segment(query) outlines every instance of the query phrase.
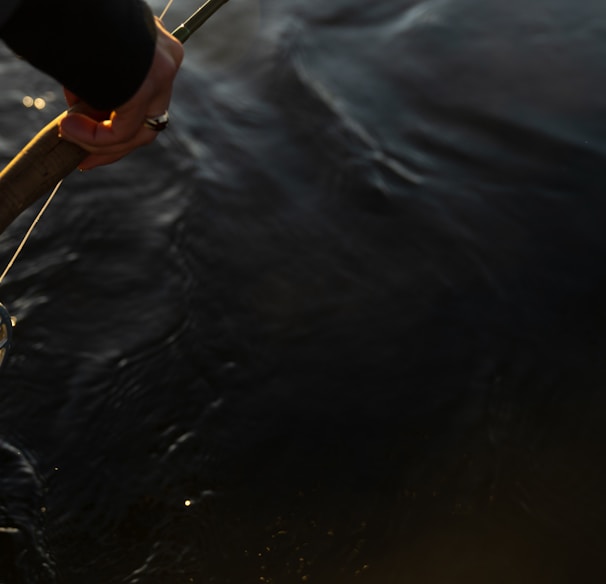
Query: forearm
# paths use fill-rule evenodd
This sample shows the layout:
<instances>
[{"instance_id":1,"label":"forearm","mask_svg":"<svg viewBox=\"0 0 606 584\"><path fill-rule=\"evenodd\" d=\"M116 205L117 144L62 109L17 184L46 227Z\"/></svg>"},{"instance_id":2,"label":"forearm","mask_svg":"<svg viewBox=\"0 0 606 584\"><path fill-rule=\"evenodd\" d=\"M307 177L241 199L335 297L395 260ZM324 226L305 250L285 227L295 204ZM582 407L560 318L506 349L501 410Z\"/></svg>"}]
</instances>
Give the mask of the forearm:
<instances>
[{"instance_id":1,"label":"forearm","mask_svg":"<svg viewBox=\"0 0 606 584\"><path fill-rule=\"evenodd\" d=\"M87 103L100 110L111 110L125 102L136 92L147 74L154 55L156 29L150 9L142 0L21 0L18 6L0 28L0 37L16 52L36 67L52 76Z\"/></svg>"}]
</instances>

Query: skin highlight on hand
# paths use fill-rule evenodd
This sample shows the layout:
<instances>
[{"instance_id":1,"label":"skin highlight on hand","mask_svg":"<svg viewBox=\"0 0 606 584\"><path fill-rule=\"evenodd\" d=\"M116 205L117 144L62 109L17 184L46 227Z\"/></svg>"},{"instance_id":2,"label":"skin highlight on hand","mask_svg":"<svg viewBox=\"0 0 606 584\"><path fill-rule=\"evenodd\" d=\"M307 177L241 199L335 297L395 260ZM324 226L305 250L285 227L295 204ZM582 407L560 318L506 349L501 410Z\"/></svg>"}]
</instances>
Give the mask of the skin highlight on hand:
<instances>
[{"instance_id":1,"label":"skin highlight on hand","mask_svg":"<svg viewBox=\"0 0 606 584\"><path fill-rule=\"evenodd\" d=\"M146 117L159 115L168 110L172 92L173 83L183 58L183 46L164 27L160 21L156 18L157 36L155 54L148 74L136 94L127 102L112 112L100 112L81 102L76 95L65 89L66 100L70 108L77 105L78 112L69 112L59 125L62 138L75 143L91 153L80 165L80 170L88 170L98 166L110 164L122 158L137 148L152 143L159 133L143 126Z\"/></svg>"}]
</instances>

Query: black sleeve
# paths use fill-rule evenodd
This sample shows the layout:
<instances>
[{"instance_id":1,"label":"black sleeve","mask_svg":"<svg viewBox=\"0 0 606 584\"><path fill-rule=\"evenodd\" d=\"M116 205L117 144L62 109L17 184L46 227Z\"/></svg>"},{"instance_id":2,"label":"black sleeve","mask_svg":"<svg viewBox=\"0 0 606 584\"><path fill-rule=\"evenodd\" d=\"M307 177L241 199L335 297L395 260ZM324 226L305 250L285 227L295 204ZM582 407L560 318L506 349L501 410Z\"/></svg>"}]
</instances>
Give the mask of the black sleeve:
<instances>
[{"instance_id":1,"label":"black sleeve","mask_svg":"<svg viewBox=\"0 0 606 584\"><path fill-rule=\"evenodd\" d=\"M2 26L19 4L19 0L3 0L0 3L0 27Z\"/></svg>"},{"instance_id":2,"label":"black sleeve","mask_svg":"<svg viewBox=\"0 0 606 584\"><path fill-rule=\"evenodd\" d=\"M156 35L154 19L149 6L142 0L21 0L18 7L0 29L0 36L12 50L27 60L33 65L53 77L87 103L100 110L111 110L128 100L138 89L145 77L153 59Z\"/></svg>"}]
</instances>

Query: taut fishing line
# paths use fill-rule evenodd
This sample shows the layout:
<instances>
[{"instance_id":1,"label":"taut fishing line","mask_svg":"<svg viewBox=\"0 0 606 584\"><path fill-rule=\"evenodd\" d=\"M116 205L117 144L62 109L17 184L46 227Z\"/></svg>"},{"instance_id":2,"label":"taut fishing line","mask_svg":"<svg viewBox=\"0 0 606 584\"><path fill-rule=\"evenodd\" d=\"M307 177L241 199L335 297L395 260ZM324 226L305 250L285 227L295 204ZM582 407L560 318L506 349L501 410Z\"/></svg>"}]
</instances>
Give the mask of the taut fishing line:
<instances>
[{"instance_id":1,"label":"taut fishing line","mask_svg":"<svg viewBox=\"0 0 606 584\"><path fill-rule=\"evenodd\" d=\"M62 180L58 182L42 207L24 236L16 251L8 263L4 271L0 276L0 286L13 265L40 219L52 201L59 189L63 181Z\"/></svg>"},{"instance_id":2,"label":"taut fishing line","mask_svg":"<svg viewBox=\"0 0 606 584\"><path fill-rule=\"evenodd\" d=\"M165 16L170 8L174 0L169 0L167 4L162 12L159 17L159 21L160 19L162 21Z\"/></svg>"},{"instance_id":3,"label":"taut fishing line","mask_svg":"<svg viewBox=\"0 0 606 584\"><path fill-rule=\"evenodd\" d=\"M12 329L17 322L10 314L4 305L0 303L0 371L6 361L11 348L12 338ZM4 270L0 276L0 285L2 284L6 276L17 259L37 224L57 193L63 181L62 179L57 184L36 216Z\"/></svg>"}]
</instances>

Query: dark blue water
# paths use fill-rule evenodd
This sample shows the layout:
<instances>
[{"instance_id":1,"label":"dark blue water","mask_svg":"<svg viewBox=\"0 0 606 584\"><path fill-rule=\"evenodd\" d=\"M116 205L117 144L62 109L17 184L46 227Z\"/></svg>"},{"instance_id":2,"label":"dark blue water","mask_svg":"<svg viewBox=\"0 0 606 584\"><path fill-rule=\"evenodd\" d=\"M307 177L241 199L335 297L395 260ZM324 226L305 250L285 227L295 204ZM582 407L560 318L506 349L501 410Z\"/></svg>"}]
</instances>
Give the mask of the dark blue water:
<instances>
[{"instance_id":1,"label":"dark blue water","mask_svg":"<svg viewBox=\"0 0 606 584\"><path fill-rule=\"evenodd\" d=\"M178 584L182 583L561 584L602 581L606 575L605 500L606 333L606 4L597 0L373 0L233 0L188 43L187 60L175 91L171 127L154 145L109 168L70 177L0 291L0 297L18 319L12 360L0 379L0 583ZM4 51L1 57L0 155L4 163L62 107L58 87ZM28 211L2 237L0 250L7 260L33 216ZM191 0L174 7L168 23L176 25L196 4ZM22 106L23 95L46 97L43 110Z\"/></svg>"}]
</instances>

